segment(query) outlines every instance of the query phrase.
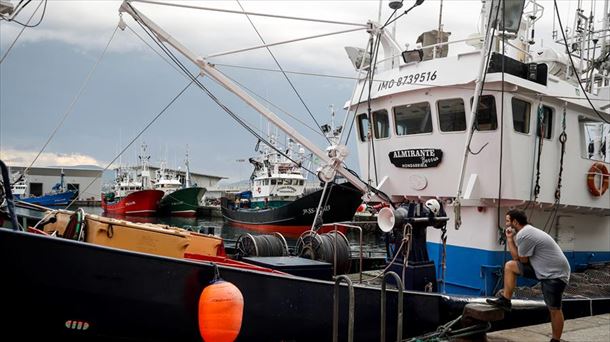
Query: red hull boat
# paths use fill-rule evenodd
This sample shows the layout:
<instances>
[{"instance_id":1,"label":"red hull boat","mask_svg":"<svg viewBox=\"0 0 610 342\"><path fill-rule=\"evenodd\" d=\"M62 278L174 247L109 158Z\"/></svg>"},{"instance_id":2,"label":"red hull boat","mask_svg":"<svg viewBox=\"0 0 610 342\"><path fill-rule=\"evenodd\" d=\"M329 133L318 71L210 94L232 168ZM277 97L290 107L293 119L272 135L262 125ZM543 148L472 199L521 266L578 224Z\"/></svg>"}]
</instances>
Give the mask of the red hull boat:
<instances>
[{"instance_id":1,"label":"red hull boat","mask_svg":"<svg viewBox=\"0 0 610 342\"><path fill-rule=\"evenodd\" d=\"M105 213L138 216L154 216L157 211L159 203L165 192L158 190L140 190L129 194L125 197L117 199L113 201L108 201L106 196L102 195L101 205Z\"/></svg>"}]
</instances>

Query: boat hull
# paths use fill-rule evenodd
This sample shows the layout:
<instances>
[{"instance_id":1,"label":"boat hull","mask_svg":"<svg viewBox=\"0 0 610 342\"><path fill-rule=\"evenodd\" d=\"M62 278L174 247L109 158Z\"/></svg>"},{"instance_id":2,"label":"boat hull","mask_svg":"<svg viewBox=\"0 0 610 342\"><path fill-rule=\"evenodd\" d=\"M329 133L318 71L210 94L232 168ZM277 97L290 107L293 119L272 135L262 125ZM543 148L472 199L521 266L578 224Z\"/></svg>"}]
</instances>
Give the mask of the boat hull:
<instances>
[{"instance_id":1,"label":"boat hull","mask_svg":"<svg viewBox=\"0 0 610 342\"><path fill-rule=\"evenodd\" d=\"M101 205L105 213L121 215L142 216L154 216L157 211L159 203L164 194L163 191L157 190L140 190L127 195L119 200L114 202L107 202L105 196L102 195Z\"/></svg>"},{"instance_id":2,"label":"boat hull","mask_svg":"<svg viewBox=\"0 0 610 342\"><path fill-rule=\"evenodd\" d=\"M29 203L44 206L58 206L67 205L73 200L77 193L74 191L67 191L62 193L43 195L44 196L25 198L17 198L18 200Z\"/></svg>"},{"instance_id":3,"label":"boat hull","mask_svg":"<svg viewBox=\"0 0 610 342\"><path fill-rule=\"evenodd\" d=\"M21 337L56 337L69 340L200 341L197 312L200 293L214 277L214 267L210 263L150 255L53 237L0 229L0 266L8 276L0 284L0 299L7 314L3 322L3 333L16 332ZM238 287L244 298L243 322L239 336L240 341L269 341L286 340L307 341L332 339L333 282L220 266L220 276ZM481 297L452 297L435 293L404 292L404 307L403 336L414 336L436 330L437 326L457 317L467 303L484 301ZM380 289L355 286L354 336L356 341L379 340L380 304ZM548 321L548 311L542 301L515 301L513 310L504 321L495 324L494 329L522 326ZM565 299L564 312L566 319L610 312L610 298L593 300L585 299ZM397 292L391 289L387 292L387 341L395 339ZM339 339L346 340L348 322L347 305L347 289L343 285L340 292ZM87 322L87 330L71 328L69 321Z\"/></svg>"},{"instance_id":4,"label":"boat hull","mask_svg":"<svg viewBox=\"0 0 610 342\"><path fill-rule=\"evenodd\" d=\"M316 211L323 191L319 190L278 208L262 209L246 209L240 208L236 209L230 200L222 197L221 204L222 216L234 225L249 229L266 232L279 232L293 236L298 236L303 232L310 229L314 220ZM337 184L331 183L324 197L328 196L323 205L323 223L351 221L357 208L361 203L362 193L349 183L343 184Z\"/></svg>"},{"instance_id":5,"label":"boat hull","mask_svg":"<svg viewBox=\"0 0 610 342\"><path fill-rule=\"evenodd\" d=\"M206 191L206 188L196 187L192 187L188 188L182 188L164 196L159 203L159 213L163 215L191 217L196 216L200 201Z\"/></svg>"}]
</instances>

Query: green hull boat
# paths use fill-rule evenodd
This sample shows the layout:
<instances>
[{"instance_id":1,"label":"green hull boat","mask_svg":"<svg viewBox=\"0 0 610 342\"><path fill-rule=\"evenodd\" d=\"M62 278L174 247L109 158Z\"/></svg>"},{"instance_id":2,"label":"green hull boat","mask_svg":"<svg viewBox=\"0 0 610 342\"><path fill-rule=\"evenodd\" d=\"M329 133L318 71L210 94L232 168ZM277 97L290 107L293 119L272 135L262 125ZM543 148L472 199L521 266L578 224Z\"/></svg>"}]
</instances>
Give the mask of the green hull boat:
<instances>
[{"instance_id":1,"label":"green hull boat","mask_svg":"<svg viewBox=\"0 0 610 342\"><path fill-rule=\"evenodd\" d=\"M178 216L188 216L192 217L195 216L201 199L207 189L200 187L190 187L188 188L182 188L165 195L161 200L159 206L159 213L163 215Z\"/></svg>"}]
</instances>

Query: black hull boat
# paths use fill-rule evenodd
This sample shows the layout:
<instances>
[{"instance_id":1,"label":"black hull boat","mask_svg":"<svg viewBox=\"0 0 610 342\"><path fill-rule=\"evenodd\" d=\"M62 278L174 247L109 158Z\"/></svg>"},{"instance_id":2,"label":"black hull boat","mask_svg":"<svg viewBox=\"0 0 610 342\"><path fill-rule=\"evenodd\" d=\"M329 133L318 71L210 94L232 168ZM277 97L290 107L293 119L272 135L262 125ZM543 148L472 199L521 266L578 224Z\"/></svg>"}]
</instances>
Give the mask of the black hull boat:
<instances>
[{"instance_id":1,"label":"black hull boat","mask_svg":"<svg viewBox=\"0 0 610 342\"><path fill-rule=\"evenodd\" d=\"M6 336L57 338L61 340L146 341L201 341L198 325L198 300L201 292L214 277L214 264L151 255L36 234L0 229L0 260L4 276L0 286L0 299L4 313L1 329ZM244 298L243 319L238 341L316 340L323 341L332 340L334 282L220 266L220 276L238 287ZM404 291L404 305L403 336L414 336L435 330L439 326L459 316L467 302L484 302L482 297L465 297L410 291ZM358 341L378 340L380 332L380 289L355 285L354 338ZM548 321L548 311L542 301L516 301L513 310L503 321L495 323L493 329L530 325ZM593 299L565 299L564 310L567 319L610 312L610 298ZM386 321L388 341L395 338L397 310L397 291L388 289ZM344 284L340 290L339 339L346 340L348 323L348 291Z\"/></svg>"},{"instance_id":2,"label":"black hull boat","mask_svg":"<svg viewBox=\"0 0 610 342\"><path fill-rule=\"evenodd\" d=\"M223 217L235 225L254 230L270 232L278 232L293 237L297 237L302 233L311 228L323 190L318 190L277 208L261 209L237 208L234 201L225 198L221 198L221 208ZM330 183L326 192L322 207L323 214L322 223L329 223L351 221L358 207L362 202L362 193L349 183L338 184Z\"/></svg>"}]
</instances>

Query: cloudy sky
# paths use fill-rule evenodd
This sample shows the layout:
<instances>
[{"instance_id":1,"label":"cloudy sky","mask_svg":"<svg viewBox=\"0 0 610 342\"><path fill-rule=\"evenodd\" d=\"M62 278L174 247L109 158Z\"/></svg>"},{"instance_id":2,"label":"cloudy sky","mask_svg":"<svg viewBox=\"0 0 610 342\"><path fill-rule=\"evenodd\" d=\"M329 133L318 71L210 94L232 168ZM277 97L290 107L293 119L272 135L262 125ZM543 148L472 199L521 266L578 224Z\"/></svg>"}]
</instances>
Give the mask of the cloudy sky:
<instances>
[{"instance_id":1,"label":"cloudy sky","mask_svg":"<svg viewBox=\"0 0 610 342\"><path fill-rule=\"evenodd\" d=\"M0 21L0 56L6 56L0 65L0 157L10 164L29 165L45 144L62 119L67 117L36 162L35 166L84 164L105 167L188 83L188 79L177 71L176 66L162 58L147 45L154 43L130 16L122 15L129 28L111 37L119 21L120 1L69 1L49 0L41 23L37 27L27 28L9 51L22 27L14 22ZM165 159L171 168L181 166L188 146L193 171L229 177L234 180L247 177L251 170L250 165L239 161L252 156L257 139L236 123L198 88L190 86L121 157L122 164L135 163L140 144L147 143L153 165ZM202 11L134 2L135 6L194 52L202 56L259 45L260 39L245 16L218 12ZM278 69L265 48L253 51L210 59L220 70L272 104L263 103L324 149L324 139L313 129L316 125L281 73L244 69L235 66ZM356 74L344 51L344 46L365 47L368 37L364 30L345 34L272 47L272 51L284 70L353 78ZM379 1L178 1L173 3L241 11L240 4L247 11L357 23L378 19ZM319 124L329 123L331 104L336 109L338 122L344 119L343 104L350 98L354 83L351 79L290 74L291 80ZM350 29L354 26L260 17L250 17L266 43L276 42ZM463 39L476 32L481 1L453 1L444 1L443 22L445 30L452 32L451 39ZM396 35L399 42L413 46L419 33L437 28L440 2L428 0L396 23ZM258 130L267 127L257 114L205 77L203 82L232 110ZM538 23L536 49L552 46L553 4L542 0L546 15ZM562 20L572 22L576 1L559 1ZM16 18L23 23L28 20L40 2L32 1ZM352 134L349 166L357 169ZM383 1L381 18L385 20L390 13L387 1ZM600 14L602 1L585 1L587 13L592 2ZM44 3L34 15L30 24L38 22ZM197 69L187 61L180 58L194 74ZM84 88L85 81L95 65L95 70ZM107 52L96 65L107 44ZM405 9L415 1L405 1ZM288 111L296 120L281 112Z\"/></svg>"}]
</instances>

